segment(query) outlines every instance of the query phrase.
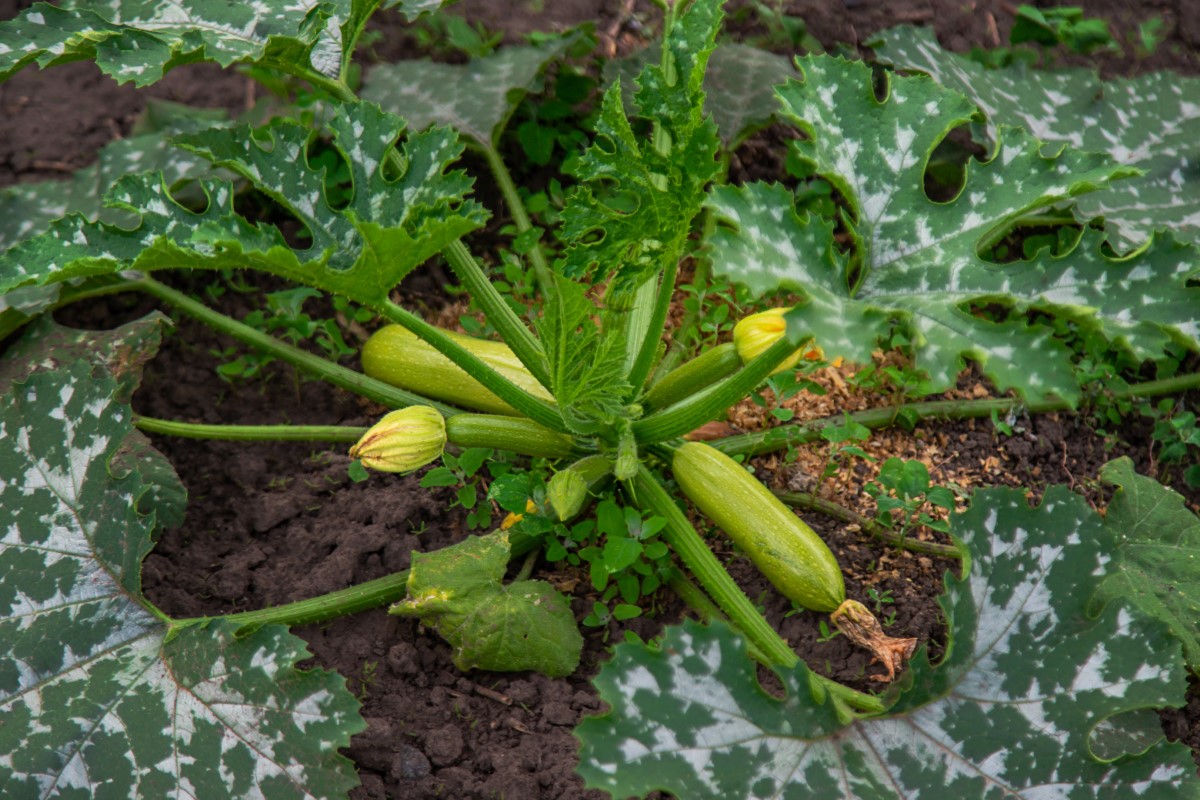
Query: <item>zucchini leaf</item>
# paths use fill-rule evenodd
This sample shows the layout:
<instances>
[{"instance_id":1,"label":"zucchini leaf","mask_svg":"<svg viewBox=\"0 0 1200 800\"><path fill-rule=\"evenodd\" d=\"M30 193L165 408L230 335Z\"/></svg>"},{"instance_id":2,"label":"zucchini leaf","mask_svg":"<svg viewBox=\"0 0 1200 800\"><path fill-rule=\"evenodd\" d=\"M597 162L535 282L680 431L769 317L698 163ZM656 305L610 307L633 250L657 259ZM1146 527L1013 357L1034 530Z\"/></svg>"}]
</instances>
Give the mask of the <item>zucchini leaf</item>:
<instances>
[{"instance_id":1,"label":"zucchini leaf","mask_svg":"<svg viewBox=\"0 0 1200 800\"><path fill-rule=\"evenodd\" d=\"M594 433L623 416L624 400L630 390L625 363L626 347L625 327L616 323L618 311L604 314L603 329L592 320L599 312L581 284L556 276L556 295L544 305L543 315L535 322L546 354L552 384L551 389L565 421L578 434Z\"/></svg>"},{"instance_id":2,"label":"zucchini leaf","mask_svg":"<svg viewBox=\"0 0 1200 800\"><path fill-rule=\"evenodd\" d=\"M1152 479L1135 473L1130 458L1124 457L1105 464L1100 473L1101 480L1117 488L1108 507L1105 522L1117 542L1115 566L1098 591L1094 602L1099 606L1116 598L1125 598L1147 613L1167 623L1175 636L1182 640L1186 659L1192 667L1200 666L1200 519L1188 509L1182 496Z\"/></svg>"},{"instance_id":3,"label":"zucchini leaf","mask_svg":"<svg viewBox=\"0 0 1200 800\"><path fill-rule=\"evenodd\" d=\"M710 239L715 267L759 294L785 288L802 293L809 301L792 314L829 354L865 363L894 323L911 340L916 364L929 377L916 391L930 393L950 387L969 356L1001 390L1013 388L1032 401L1055 395L1074 403L1081 396L1066 347L1052 338L1050 327L1028 321L1021 312L1032 308L1069 318L1122 344L1142 358L1159 356L1170 338L1198 348L1200 291L1186 284L1200 268L1196 250L1165 236L1127 258L1111 259L1101 249L1103 234L1088 229L1072 249L1057 257L1043 250L1030 261L999 265L977 255L987 238L1017 218L1104 185L1131 172L1104 156L1069 150L1049 156L1037 141L1018 129L1001 128L997 153L986 163L972 162L959 197L947 203L932 202L924 193L924 167L934 146L951 129L974 118L974 104L925 77L891 77L885 101L875 99L869 66L827 57L797 59L807 77L778 89L785 114L809 134L796 152L843 195L848 209L845 221L855 245L852 259L834 248L833 228L826 220L795 214L792 194L779 186L762 184L716 188L708 203L723 223ZM1016 312L994 321L976 313L971 304L1004 306Z\"/></svg>"},{"instance_id":4,"label":"zucchini leaf","mask_svg":"<svg viewBox=\"0 0 1200 800\"><path fill-rule=\"evenodd\" d=\"M145 86L155 82L176 65L208 60L227 67L235 63L257 62L289 71L308 69L336 78L349 56L342 42L353 44L369 16L381 5L380 0L303 0L297 3L234 3L217 0L176 0L168 4L151 0L70 0L58 4L36 3L11 20L0 23L0 82L32 62L42 68L76 60L93 60L101 70L119 82ZM397 6L409 19L440 7L445 0L390 0L383 7Z\"/></svg>"},{"instance_id":5,"label":"zucchini leaf","mask_svg":"<svg viewBox=\"0 0 1200 800\"><path fill-rule=\"evenodd\" d=\"M342 797L357 782L351 763L335 751L365 726L341 676L322 670L300 670L294 665L309 656L302 642L281 626L266 626L246 635L229 621L177 627L141 595L140 566L164 521L182 515L183 489L169 464L136 434L126 402L140 363L157 338L155 319L102 335L99 359L59 364L54 339L25 342L21 369L8 364L0 420L0 505L6 518L0 542L0 691L0 781L6 797Z\"/></svg>"},{"instance_id":6,"label":"zucchini leaf","mask_svg":"<svg viewBox=\"0 0 1200 800\"><path fill-rule=\"evenodd\" d=\"M120 179L107 195L106 204L139 215L140 225L130 228L90 221L78 214L53 223L48 230L0 255L0 291L131 269L186 268L255 268L344 296L367 305L378 305L406 274L452 241L482 225L487 215L476 202L463 198L472 183L462 171L446 171L463 149L453 133L442 128L409 135L399 151L405 172L396 177L385 174L385 159L405 129L404 121L368 103L344 106L329 125L336 146L351 168L354 196L345 208L332 208L325 195L324 170L312 170L305 160L306 147L316 133L294 121L278 120L257 131L245 125L182 135L175 142L206 160L235 172L292 212L312 237L309 247L292 249L276 227L248 222L233 210L233 185L219 181L199 181L208 205L197 213L184 208L173 198L161 173L131 175Z\"/></svg>"},{"instance_id":7,"label":"zucchini leaf","mask_svg":"<svg viewBox=\"0 0 1200 800\"><path fill-rule=\"evenodd\" d=\"M1020 125L1043 141L1068 144L1079 149L1110 154L1119 163L1141 169L1146 173L1114 185L1105 191L1077 199L1078 213L1084 217L1102 216L1114 244L1120 249L1134 249L1147 241L1155 230L1171 229L1178 239L1200 245L1200 79L1168 71L1102 81L1092 69L1036 70L1022 64L1000 69L988 69L974 61L942 49L929 29L903 26L877 33L871 44L880 59L903 68L924 71L944 85L970 97L987 114L993 133L998 125Z\"/></svg>"},{"instance_id":8,"label":"zucchini leaf","mask_svg":"<svg viewBox=\"0 0 1200 800\"><path fill-rule=\"evenodd\" d=\"M712 52L704 79L704 107L715 123L722 143L727 150L734 150L752 134L769 124L779 110L779 103L774 91L775 86L796 75L791 59L753 46L723 41ZM618 79L630 83L658 52L657 47L652 44L630 55L610 61L604 66L604 77L608 83ZM626 113L633 115L637 111L630 97L626 96Z\"/></svg>"},{"instance_id":9,"label":"zucchini leaf","mask_svg":"<svg viewBox=\"0 0 1200 800\"><path fill-rule=\"evenodd\" d=\"M481 669L501 671L535 670L552 677L566 677L578 667L583 641L567 599L546 581L520 580L507 584L502 582L508 566L511 549L506 531L482 537L472 536L455 545L430 553L414 553L407 586L408 598L390 607L389 614L418 618L452 645L454 663L460 670Z\"/></svg>"},{"instance_id":10,"label":"zucchini leaf","mask_svg":"<svg viewBox=\"0 0 1200 800\"><path fill-rule=\"evenodd\" d=\"M722 16L721 0L695 0L675 23L666 40L667 58L674 66L666 72L658 63L647 66L641 73L635 98L639 114L654 130L635 130L622 105L623 86L619 80L604 93L596 126L596 139L579 160L576 174L581 183L569 195L562 214L562 237L567 246L558 268L570 278L592 275L595 283L611 276L617 292L632 291L682 256L693 219L702 207L705 186L718 174L717 154L719 143L714 123L703 115L704 92L701 84Z\"/></svg>"},{"instance_id":11,"label":"zucchini leaf","mask_svg":"<svg viewBox=\"0 0 1200 800\"><path fill-rule=\"evenodd\" d=\"M692 622L667 629L659 649L622 643L594 681L612 713L584 720L575 730L582 741L581 772L587 784L622 798L661 789L682 797L893 799L926 796L931 788L954 800L1076 798L1183 800L1200 797L1200 784L1189 747L1156 737L1146 741L1145 710L1182 703L1188 677L1177 643L1161 624L1113 602L1090 617L1088 600L1109 569L1114 538L1082 497L1056 486L1032 509L1016 489L990 489L977 492L968 511L953 518L952 528L970 553L966 578L948 576L941 604L951 633L946 657L934 666L919 649L885 716L842 722L803 664L779 675L787 695L780 700L760 688L742 639L724 625L702 626Z\"/></svg>"},{"instance_id":12,"label":"zucchini leaf","mask_svg":"<svg viewBox=\"0 0 1200 800\"><path fill-rule=\"evenodd\" d=\"M368 71L360 96L394 113L403 115L413 129L420 130L433 124L451 127L485 147L496 147L500 134L523 97L528 93L541 91L546 66L569 52L584 37L575 32L533 45L501 48L489 56L474 59L464 64L449 64L420 59L379 65Z\"/></svg>"}]
</instances>

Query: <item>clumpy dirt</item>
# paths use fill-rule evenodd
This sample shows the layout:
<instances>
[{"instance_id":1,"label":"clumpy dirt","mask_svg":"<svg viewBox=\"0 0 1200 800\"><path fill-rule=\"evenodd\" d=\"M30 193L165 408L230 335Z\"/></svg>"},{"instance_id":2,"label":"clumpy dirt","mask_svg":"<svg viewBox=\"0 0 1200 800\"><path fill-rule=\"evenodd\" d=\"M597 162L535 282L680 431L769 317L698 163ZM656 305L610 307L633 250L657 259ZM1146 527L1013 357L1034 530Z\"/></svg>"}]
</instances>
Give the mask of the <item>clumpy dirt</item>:
<instances>
[{"instance_id":1,"label":"clumpy dirt","mask_svg":"<svg viewBox=\"0 0 1200 800\"><path fill-rule=\"evenodd\" d=\"M348 480L345 450L324 445L223 443L152 437L175 465L189 492L188 520L178 529L166 531L143 567L147 596L173 616L235 612L302 599L406 569L413 551L430 551L458 541L468 533L462 509L452 509L453 490L419 490L419 476L374 475L364 484ZM567 680L524 673L457 672L446 644L413 621L390 617L381 609L295 631L310 643L312 665L339 671L359 698L368 727L347 750L363 779L353 798L518 798L600 800L573 775L578 744L570 731L582 716L602 709L588 682L627 628L647 639L685 614L680 602L664 593L653 616L599 630L586 629L582 668ZM238 112L255 102L251 83L236 72L199 64L178 69L146 91L120 86L82 62L42 72L28 70L0 87L0 185L60 176L87 164L101 145L127 133L148 96ZM924 424L914 432L878 431L864 447L880 459L894 455L925 460L935 480L971 489L992 484L1025 487L1035 502L1049 484L1064 483L1102 506L1106 499L1094 479L1102 462L1129 454L1142 473L1154 467L1145 430L1132 423L1119 442L1100 438L1076 416L1046 415L1015 420L1015 436L999 436L987 420ZM275 367L268 378L232 386L215 377L215 351L233 344L182 318L133 401L140 414L208 423L306 423L368 425L383 409L317 382L300 381L289 368ZM886 547L849 525L805 511L801 513L835 551L851 596L873 605L868 592L894 600L879 607L890 635L919 637L937 658L946 638L937 600L950 560ZM826 47L863 45L874 31L901 22L932 25L945 45L957 51L1006 43L1014 5L1002 0L899 0L895 2L794 0L786 5ZM588 0L541 4L528 0L463 0L454 11L504 32L509 43L532 30L554 30L595 20L602 50L623 51L646 40L658 15L646 1ZM715 537L711 543L749 596L762 604L769 619L814 669L860 689L871 689L879 669L842 637L820 642L819 615L792 609L747 560ZM1151 57L1101 53L1085 60L1110 77L1166 68L1196 74L1200 15L1184 13L1191 0L1093 0L1087 11L1110 19L1119 38L1156 14L1165 20L1166 43ZM731 176L739 181L785 179L781 153L790 130L776 125L751 139L731 160ZM775 488L810 488L826 454L818 445L801 451L795 464L767 455L755 463ZM141 315L154 306L142 297L119 296L59 315L73 325L107 327ZM861 488L875 469L861 461L820 487L822 494L868 515L873 509ZM831 394L791 401L798 419L818 418L866 402L844 391L844 374L823 376ZM434 264L405 283L408 303L436 317L446 303L444 272ZM393 15L383 14L374 26L381 36L367 56L385 60L420 55ZM1165 730L1200 751L1200 691L1194 685L1184 709L1164 711ZM578 619L590 611L595 595L587 578L542 564L534 572L567 587ZM237 318L262 305L261 295L226 292L218 307ZM200 293L214 276L172 276L178 287ZM762 425L762 412L741 409L734 421ZM0 0L0 19L29 4ZM967 375L959 389L972 392L979 383Z\"/></svg>"}]
</instances>

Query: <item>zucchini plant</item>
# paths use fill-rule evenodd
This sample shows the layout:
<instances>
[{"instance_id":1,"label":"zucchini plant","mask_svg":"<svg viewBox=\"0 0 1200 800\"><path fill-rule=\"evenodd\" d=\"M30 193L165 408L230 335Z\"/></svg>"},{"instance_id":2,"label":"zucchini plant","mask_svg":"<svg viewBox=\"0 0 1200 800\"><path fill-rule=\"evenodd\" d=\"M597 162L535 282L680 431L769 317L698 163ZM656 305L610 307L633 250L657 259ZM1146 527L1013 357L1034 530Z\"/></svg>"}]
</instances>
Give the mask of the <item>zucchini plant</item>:
<instances>
[{"instance_id":1,"label":"zucchini plant","mask_svg":"<svg viewBox=\"0 0 1200 800\"><path fill-rule=\"evenodd\" d=\"M1001 127L994 157L969 166L963 191L950 203L932 203L921 190L929 154L952 128L983 119L975 103L923 77L888 77L881 97L868 67L821 55L786 64L728 49L718 85L737 86L738 69L783 80L772 96L756 85L753 108L706 108L705 77L722 18L721 0L665 3L662 48L637 74L635 91L618 77L599 99L593 142L577 159L553 241L540 242L496 145L517 94L536 89L541 65L573 48L574 38L481 59L508 73L508 87L479 95L397 90L387 82L486 74L480 63L455 70L428 64L368 77L365 101L350 85L353 50L374 10L394 5L411 18L440 6L437 0L238 7L193 0L168 8L140 2L39 4L0 27L0 79L27 65L91 59L116 79L146 86L176 64L204 59L302 80L330 107L314 124L283 116L264 125L180 123L169 140L185 154L172 170L124 174L113 182L98 218L78 212L9 229L0 261L3 332L22 331L4 360L0 492L8 519L0 545L0 681L0 778L6 796L340 796L354 783L350 764L336 752L363 724L339 676L295 667L308 654L287 628L391 603L392 614L416 617L449 641L460 669L532 669L563 676L577 667L582 640L565 598L525 567L505 584L508 561L552 542L539 518L567 523L610 492L633 510L590 562L594 573L626 567L644 553L625 529L657 533L684 569L663 570L665 581L714 626L670 631L659 649L626 644L599 681L614 713L581 726L587 781L618 793L665 787L687 796L900 796L946 784L979 798L1004 785L1013 796L1197 796L1182 748L1150 735L1143 712L1183 685L1182 637L1193 659L1195 569L1184 570L1181 595L1146 589L1150 545L1123 540L1119 572L1103 577L1116 541L1076 499L1056 491L1036 510L1004 492L984 495L956 522L964 575L948 579L949 655L935 666L907 639L891 639L846 585L829 547L733 458L819 437L820 426L798 424L702 444L684 439L805 356L867 361L878 342L904 333L928 393L948 387L969 358L1010 397L962 405L957 414L986 416L1022 404L1033 410L1074 409L1082 393L1066 347L1042 320L1060 318L1151 360L1170 343L1198 350L1196 248L1163 236L1119 259L1090 228L1068 252L1000 266L980 254L1016 225L1137 172L1102 154L1046 149L1026 133ZM140 564L161 528L182 519L181 485L142 434L344 442L367 469L411 473L455 447L477 454L493 448L554 463L545 487L520 479L501 487L513 525L413 559L411 570L290 605L216 617L172 619L141 595ZM43 312L104 294L141 291L273 357L392 409L368 430L333 426L212 426L134 416L128 401L164 324L160 314L102 335L63 331ZM357 373L225 316L150 276L173 269L256 270L344 298L383 317ZM784 596L824 614L882 663L883 694L857 691L810 672L735 582L688 517L684 497L728 534ZM714 269L759 295L787 289L800 300L741 320L733 338L676 367L688 331L666 329L681 264L701 239ZM495 174L539 287L537 313L522 319L462 240L488 220L457 162L465 147L455 130L427 122L456 124ZM802 131L794 159L840 198L836 216L797 210L797 193L778 184L723 185L729 149L776 112ZM404 277L439 252L502 341L484 341L439 328L391 298ZM301 246L268 222L243 217L234 199L244 186L268 196L304 227ZM304 157L317 136L338 152L353 186L332 203L325 172ZM781 702L755 695L746 655L779 670L790 695ZM1200 386L1195 374L1128 389L1144 397ZM1194 549L1194 529L1175 514L1171 547ZM968 730L986 716L990 748L971 748ZM909 407L908 419L946 412L936 401ZM1037 765L999 756L1008 741ZM666 712L652 721L637 710L643 699ZM715 714L689 731L693 705ZM749 724L763 743L746 762ZM901 746L912 727L931 744ZM895 414L855 415L876 428ZM1012 647L1038 662L1027 674ZM1066 587L1099 585L1094 598ZM1104 636L1121 654L1108 664Z\"/></svg>"}]
</instances>

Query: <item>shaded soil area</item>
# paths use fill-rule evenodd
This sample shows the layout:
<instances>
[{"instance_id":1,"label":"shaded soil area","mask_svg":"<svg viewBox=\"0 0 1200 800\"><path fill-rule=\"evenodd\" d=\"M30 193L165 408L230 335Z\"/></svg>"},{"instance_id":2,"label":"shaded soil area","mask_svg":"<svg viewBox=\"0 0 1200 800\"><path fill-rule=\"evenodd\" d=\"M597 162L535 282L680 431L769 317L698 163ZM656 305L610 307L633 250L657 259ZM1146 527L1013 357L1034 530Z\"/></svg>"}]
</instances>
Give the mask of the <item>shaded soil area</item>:
<instances>
[{"instance_id":1,"label":"shaded soil area","mask_svg":"<svg viewBox=\"0 0 1200 800\"><path fill-rule=\"evenodd\" d=\"M420 476L374 475L364 484L348 479L346 452L321 445L221 443L152 437L173 462L190 494L186 525L166 532L143 566L146 594L167 613L177 617L248 610L310 597L405 569L415 551L431 551L460 540L469 532L451 489L419 490ZM359 765L362 783L354 798L530 798L599 800L573 774L578 744L570 731L583 715L601 710L589 681L626 629L648 638L685 613L677 598L660 592L651 615L619 625L586 630L582 668L569 679L553 680L538 675L456 671L447 645L417 624L377 611L298 630L313 652L312 665L337 670L360 697L368 726L346 753ZM127 133L149 96L240 112L256 99L252 84L240 74L204 65L180 68L146 91L117 86L92 65L79 63L18 76L0 87L0 185L62 176L89 162L102 144ZM1066 483L1100 505L1105 500L1094 479L1101 463L1128 453L1143 473L1153 467L1146 430L1131 422L1118 441L1104 439L1076 417L1049 415L1018 420L1016 436L1000 437L988 422L941 423L878 434L863 447L881 459L894 455L925 460L938 483L1025 486L1035 501L1049 484ZM162 418L225 424L292 423L370 425L383 409L279 367L265 378L234 386L216 378L217 352L235 344L184 318L147 371L135 410ZM870 594L893 599L881 606L889 635L917 637L939 655L946 635L937 602L950 561L881 545L853 526L803 513L836 553L851 596L873 606ZM859 46L876 30L901 22L934 25L943 43L957 51L1006 42L1013 5L989 0L904 0L892 3L803 0L786 5L823 44ZM594 20L603 46L624 50L644 42L657 23L650 4L603 0L542 3L466 0L455 12L516 37ZM715 537L712 544L749 596L762 604L768 618L814 669L862 690L872 688L870 658L840 637L821 642L818 614L796 613L746 559ZM1101 1L1085 3L1089 13L1107 17L1122 35L1156 14L1164 20L1166 41L1150 58L1105 53L1088 60L1110 76L1167 68L1196 73L1200 15L1186 12L1191 0ZM779 129L769 129L735 154L734 173L757 179L783 176ZM143 298L121 295L59 317L78 326L110 327L148 312L153 306ZM756 465L776 488L811 489L825 452L813 447L792 464L767 456ZM577 618L584 618L597 598L587 577L541 563L534 572L568 591ZM372 55L384 60L415 56L415 41L399 29L398 17L383 17ZM443 272L433 267L405 283L414 305L435 313L446 300ZM1164 714L1167 731L1200 751L1200 696L1194 690L1186 710ZM863 462L824 492L831 498L869 514L861 485L873 475ZM797 419L817 418L849 406L829 374L830 397L796 403ZM227 291L219 309L239 319L263 304L261 294ZM178 287L201 294L214 277L176 277ZM750 20L734 30L741 37L760 34L759 23ZM0 2L0 19L28 3ZM970 393L979 383L966 375L960 389ZM309 308L313 316L330 315L330 309Z\"/></svg>"}]
</instances>

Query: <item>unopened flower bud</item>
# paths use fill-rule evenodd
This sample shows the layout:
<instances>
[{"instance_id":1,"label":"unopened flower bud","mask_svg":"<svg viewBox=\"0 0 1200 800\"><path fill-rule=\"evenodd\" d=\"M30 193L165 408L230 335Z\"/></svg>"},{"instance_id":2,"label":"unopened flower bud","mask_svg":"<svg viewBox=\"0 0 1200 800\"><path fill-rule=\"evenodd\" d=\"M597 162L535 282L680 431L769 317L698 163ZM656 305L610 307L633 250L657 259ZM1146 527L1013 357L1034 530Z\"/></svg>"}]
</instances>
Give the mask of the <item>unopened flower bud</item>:
<instances>
[{"instance_id":1,"label":"unopened flower bud","mask_svg":"<svg viewBox=\"0 0 1200 800\"><path fill-rule=\"evenodd\" d=\"M350 456L360 460L364 466L379 471L399 473L411 472L441 456L446 442L445 420L438 411L428 406L412 406L391 412L385 416L365 434L350 450Z\"/></svg>"},{"instance_id":2,"label":"unopened flower bud","mask_svg":"<svg viewBox=\"0 0 1200 800\"><path fill-rule=\"evenodd\" d=\"M784 317L792 308L774 308L745 317L739 321L734 328L733 337L738 354L743 363L748 363L774 345L786 332L787 324ZM773 370L772 375L794 367L802 357L808 360L821 360L824 356L823 351L809 340Z\"/></svg>"},{"instance_id":3,"label":"unopened flower bud","mask_svg":"<svg viewBox=\"0 0 1200 800\"><path fill-rule=\"evenodd\" d=\"M560 521L566 521L574 517L581 509L588 498L589 483L579 471L572 469L565 469L557 472L550 479L547 492L549 503Z\"/></svg>"}]
</instances>

